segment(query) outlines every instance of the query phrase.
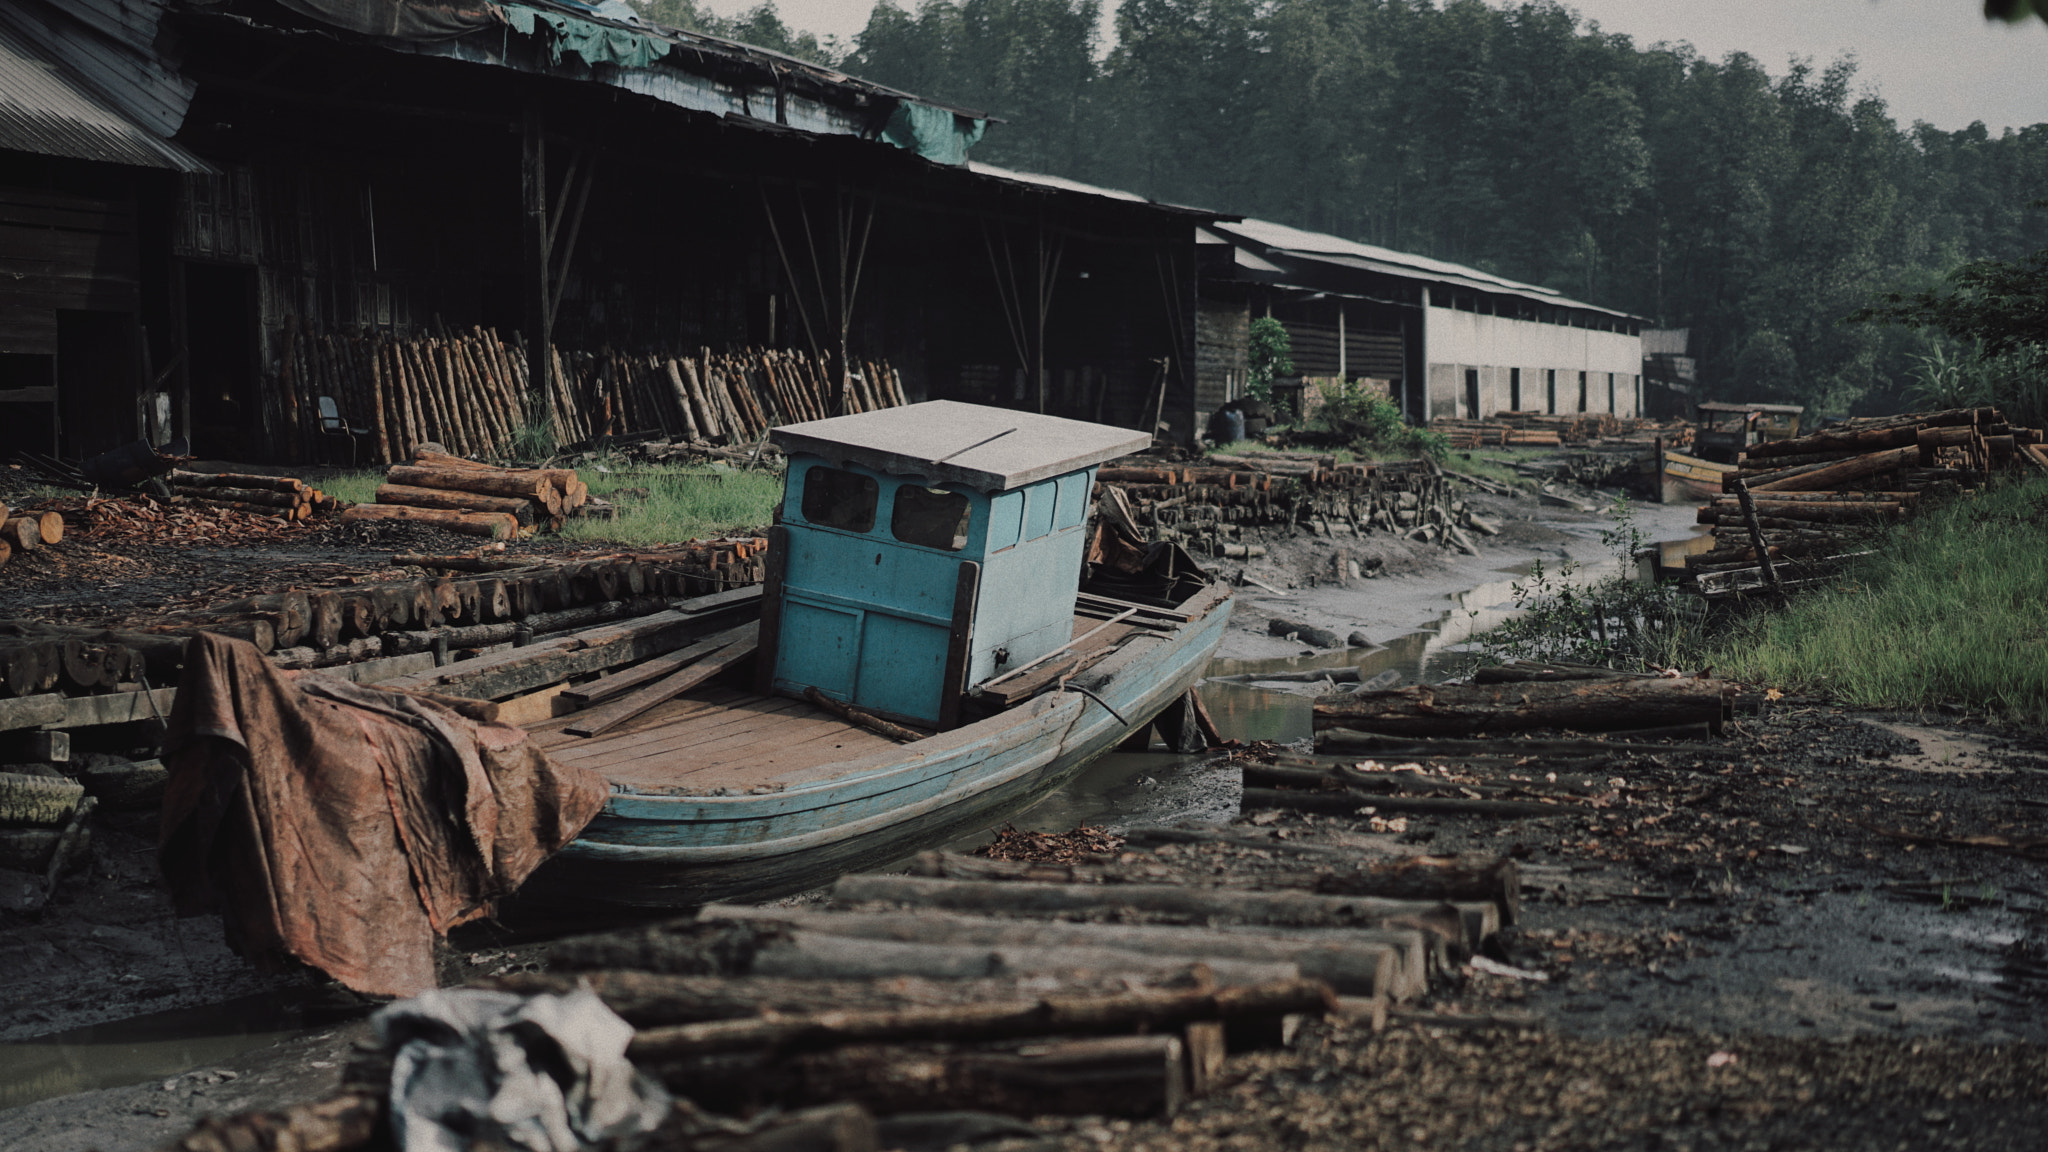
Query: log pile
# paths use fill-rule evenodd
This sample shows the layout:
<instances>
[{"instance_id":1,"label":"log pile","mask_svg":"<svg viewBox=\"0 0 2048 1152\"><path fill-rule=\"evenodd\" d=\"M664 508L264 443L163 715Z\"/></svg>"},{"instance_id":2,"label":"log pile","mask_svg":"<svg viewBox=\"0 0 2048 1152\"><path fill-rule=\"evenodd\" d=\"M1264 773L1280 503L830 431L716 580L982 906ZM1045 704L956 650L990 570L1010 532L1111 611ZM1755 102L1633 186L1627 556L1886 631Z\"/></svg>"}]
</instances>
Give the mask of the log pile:
<instances>
[{"instance_id":1,"label":"log pile","mask_svg":"<svg viewBox=\"0 0 2048 1152\"><path fill-rule=\"evenodd\" d=\"M1669 447L1691 444L1694 428L1684 421L1660 422L1644 418L1618 416L1604 413L1585 413L1550 415L1539 412L1504 410L1480 420L1438 417L1430 421L1428 427L1444 434L1453 450L1468 450L1484 447L1556 447L1568 445L1601 445L1650 446L1659 438Z\"/></svg>"},{"instance_id":2,"label":"log pile","mask_svg":"<svg viewBox=\"0 0 2048 1152\"><path fill-rule=\"evenodd\" d=\"M558 529L564 516L576 514L589 500L588 488L572 469L520 469L499 467L432 450L419 450L407 464L392 464L372 503L354 505L341 514L342 522L400 521L427 524L453 532L503 541L544 529Z\"/></svg>"},{"instance_id":3,"label":"log pile","mask_svg":"<svg viewBox=\"0 0 2048 1152\"><path fill-rule=\"evenodd\" d=\"M2047 467L2041 430L2012 427L1996 408L1980 407L1851 420L1847 424L1801 437L1752 446L1723 481L1724 495L1698 509L1698 523L1713 526L1714 547L1688 557L1689 585L1710 599L1769 589L1781 591L1826 583L1844 560L1871 551L1883 528L1910 517L1925 499L1980 486L1996 471Z\"/></svg>"},{"instance_id":4,"label":"log pile","mask_svg":"<svg viewBox=\"0 0 2048 1152\"><path fill-rule=\"evenodd\" d=\"M1443 472L1431 461L1338 462L1332 455L1285 453L1238 456L1211 453L1195 465L1137 463L1099 470L1098 484L1119 490L1137 526L1152 540L1176 541L1200 554L1229 558L1263 555L1262 547L1247 543L1246 530L1303 528L1321 537L1382 531L1476 553L1467 530L1477 527L1462 501L1453 498Z\"/></svg>"},{"instance_id":5,"label":"log pile","mask_svg":"<svg viewBox=\"0 0 2048 1152\"><path fill-rule=\"evenodd\" d=\"M248 512L294 521L302 521L336 511L339 501L295 477L229 473L202 473L173 469L163 477L177 501L186 504Z\"/></svg>"},{"instance_id":6,"label":"log pile","mask_svg":"<svg viewBox=\"0 0 2048 1152\"><path fill-rule=\"evenodd\" d=\"M265 418L276 442L290 446L297 459L314 459L320 452L317 398L332 397L344 419L367 430L363 454L377 464L403 461L419 444L436 443L464 456L507 455L521 431L543 426L557 445L587 444L603 437L650 431L707 445L751 443L775 425L906 404L902 381L887 364L861 361L847 370L801 353L769 349L714 352L630 354L607 349L592 353L554 351L544 394L529 384L524 346L486 329L407 337L309 332L288 327L280 388L269 390Z\"/></svg>"},{"instance_id":7,"label":"log pile","mask_svg":"<svg viewBox=\"0 0 2048 1152\"><path fill-rule=\"evenodd\" d=\"M1156 855L1119 851L1121 840L1058 865L927 851L903 874L842 876L826 905L803 908L709 905L693 920L571 939L551 949L548 972L499 978L492 985L529 993L587 985L639 1030L628 1055L704 1107L747 1111L852 1102L878 1112L978 1109L1020 1115L1164 1116L1215 1086L1225 1052L1284 1044L1300 1020L1333 1014L1380 1023L1393 1003L1414 1000L1518 913L1515 863L1426 858L1310 869L1296 860L1222 876L1223 853L1244 856L1221 836L1201 847L1163 841Z\"/></svg>"}]
</instances>

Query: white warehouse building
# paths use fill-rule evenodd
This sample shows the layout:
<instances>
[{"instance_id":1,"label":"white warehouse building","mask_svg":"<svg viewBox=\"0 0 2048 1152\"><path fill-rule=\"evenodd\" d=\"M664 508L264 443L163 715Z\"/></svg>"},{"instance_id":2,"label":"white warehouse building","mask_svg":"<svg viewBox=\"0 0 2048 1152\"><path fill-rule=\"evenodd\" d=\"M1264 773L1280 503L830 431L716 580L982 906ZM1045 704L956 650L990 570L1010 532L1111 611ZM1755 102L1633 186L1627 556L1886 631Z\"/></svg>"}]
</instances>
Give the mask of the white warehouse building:
<instances>
[{"instance_id":1,"label":"white warehouse building","mask_svg":"<svg viewBox=\"0 0 2048 1152\"><path fill-rule=\"evenodd\" d=\"M1642 412L1643 318L1568 298L1553 289L1514 281L1473 268L1257 220L1212 223L1198 228L1199 279L1197 405L1210 410L1242 393L1244 330L1254 316L1272 316L1289 330L1297 371L1304 377L1381 381L1413 423L1442 418L1482 418L1510 410L1565 414L1583 412L1635 416Z\"/></svg>"}]
</instances>

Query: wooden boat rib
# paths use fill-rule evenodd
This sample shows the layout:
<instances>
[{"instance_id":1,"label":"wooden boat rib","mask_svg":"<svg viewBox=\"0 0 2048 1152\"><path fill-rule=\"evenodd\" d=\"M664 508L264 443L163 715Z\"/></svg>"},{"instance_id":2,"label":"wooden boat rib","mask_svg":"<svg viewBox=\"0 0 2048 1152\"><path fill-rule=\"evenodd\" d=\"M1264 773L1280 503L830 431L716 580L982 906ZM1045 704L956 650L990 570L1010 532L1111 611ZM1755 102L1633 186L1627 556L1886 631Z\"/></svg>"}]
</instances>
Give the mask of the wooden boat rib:
<instances>
[{"instance_id":1,"label":"wooden boat rib","mask_svg":"<svg viewBox=\"0 0 2048 1152\"><path fill-rule=\"evenodd\" d=\"M814 887L847 870L880 866L940 842L1000 823L1055 789L1191 690L1223 636L1231 604L1230 588L1209 585L1174 607L1188 619L1114 623L1078 647L1097 660L1066 682L1093 695L1067 689L1054 678L1043 693L963 727L903 745L792 697L759 695L716 679L601 737L586 739L565 734L570 717L531 726L536 741L562 762L594 768L612 781L615 794L603 814L527 884L521 899L677 908L732 898L767 899ZM1100 617L1076 612L1074 636L1099 628ZM747 684L745 668L729 679Z\"/></svg>"}]
</instances>

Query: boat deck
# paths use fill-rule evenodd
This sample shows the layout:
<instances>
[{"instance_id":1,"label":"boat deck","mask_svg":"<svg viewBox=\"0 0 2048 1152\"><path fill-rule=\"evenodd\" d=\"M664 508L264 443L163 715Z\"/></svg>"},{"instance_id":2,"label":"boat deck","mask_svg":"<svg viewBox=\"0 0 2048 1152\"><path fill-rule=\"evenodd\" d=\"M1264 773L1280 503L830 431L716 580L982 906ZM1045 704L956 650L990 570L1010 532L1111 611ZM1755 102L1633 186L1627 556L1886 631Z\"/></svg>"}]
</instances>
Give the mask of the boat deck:
<instances>
[{"instance_id":1,"label":"boat deck","mask_svg":"<svg viewBox=\"0 0 2048 1152\"><path fill-rule=\"evenodd\" d=\"M562 730L576 719L574 713L527 726L533 740L559 762L595 770L614 783L642 793L701 793L803 783L831 777L839 764L899 746L896 741L849 722L798 698L761 695L714 679L595 738L577 737ZM1104 652L1143 626L1118 622L1102 629L1077 647L1083 655ZM1075 636L1104 624L1100 617L1076 614ZM1021 679L1059 674L1062 661L1055 661Z\"/></svg>"}]
</instances>

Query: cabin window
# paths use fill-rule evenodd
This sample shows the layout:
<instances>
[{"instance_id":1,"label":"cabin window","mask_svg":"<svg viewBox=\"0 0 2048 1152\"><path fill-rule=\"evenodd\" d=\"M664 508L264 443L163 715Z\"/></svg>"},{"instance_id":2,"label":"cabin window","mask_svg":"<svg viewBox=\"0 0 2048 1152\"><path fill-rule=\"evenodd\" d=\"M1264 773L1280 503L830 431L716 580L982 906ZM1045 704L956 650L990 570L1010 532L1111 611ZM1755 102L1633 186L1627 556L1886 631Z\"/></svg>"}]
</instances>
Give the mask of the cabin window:
<instances>
[{"instance_id":1,"label":"cabin window","mask_svg":"<svg viewBox=\"0 0 2048 1152\"><path fill-rule=\"evenodd\" d=\"M861 533L873 530L878 500L878 483L872 478L849 471L822 466L814 466L806 473L801 504L802 517L812 525Z\"/></svg>"},{"instance_id":2,"label":"cabin window","mask_svg":"<svg viewBox=\"0 0 2048 1152\"><path fill-rule=\"evenodd\" d=\"M1024 519L1023 539L1032 540L1048 535L1052 528L1056 488L1053 482L1042 482L1025 489L1027 497Z\"/></svg>"},{"instance_id":3,"label":"cabin window","mask_svg":"<svg viewBox=\"0 0 2048 1152\"><path fill-rule=\"evenodd\" d=\"M896 490L890 525L892 535L899 541L907 544L949 551L959 551L966 546L970 504L965 494L906 484Z\"/></svg>"},{"instance_id":4,"label":"cabin window","mask_svg":"<svg viewBox=\"0 0 2048 1152\"><path fill-rule=\"evenodd\" d=\"M1022 490L1001 493L991 501L987 534L986 551L993 553L1015 546L1019 541L1025 497Z\"/></svg>"},{"instance_id":5,"label":"cabin window","mask_svg":"<svg viewBox=\"0 0 2048 1152\"><path fill-rule=\"evenodd\" d=\"M1088 493L1090 485L1090 472L1077 472L1056 479L1058 495L1055 517L1055 528L1064 529L1080 526L1086 519Z\"/></svg>"}]
</instances>

